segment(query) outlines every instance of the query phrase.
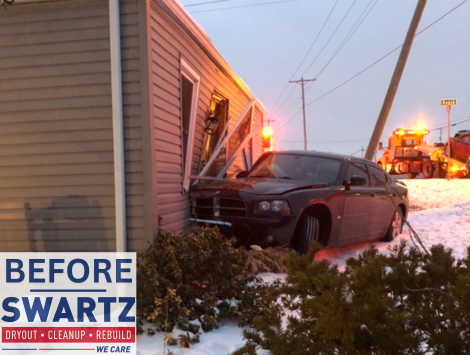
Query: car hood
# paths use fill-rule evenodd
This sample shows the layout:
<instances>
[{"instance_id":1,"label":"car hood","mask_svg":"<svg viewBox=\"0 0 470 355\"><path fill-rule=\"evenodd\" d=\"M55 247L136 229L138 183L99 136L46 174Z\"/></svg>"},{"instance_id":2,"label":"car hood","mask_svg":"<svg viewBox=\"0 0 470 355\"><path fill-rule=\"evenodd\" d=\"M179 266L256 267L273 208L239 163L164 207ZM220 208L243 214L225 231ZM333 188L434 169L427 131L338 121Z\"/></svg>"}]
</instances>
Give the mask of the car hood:
<instances>
[{"instance_id":1,"label":"car hood","mask_svg":"<svg viewBox=\"0 0 470 355\"><path fill-rule=\"evenodd\" d=\"M284 179L241 178L243 179L230 180L226 179L206 182L202 182L193 187L193 192L204 190L216 190L235 191L258 195L279 195L296 190L319 188L322 188L328 186L325 184L316 184L312 182Z\"/></svg>"}]
</instances>

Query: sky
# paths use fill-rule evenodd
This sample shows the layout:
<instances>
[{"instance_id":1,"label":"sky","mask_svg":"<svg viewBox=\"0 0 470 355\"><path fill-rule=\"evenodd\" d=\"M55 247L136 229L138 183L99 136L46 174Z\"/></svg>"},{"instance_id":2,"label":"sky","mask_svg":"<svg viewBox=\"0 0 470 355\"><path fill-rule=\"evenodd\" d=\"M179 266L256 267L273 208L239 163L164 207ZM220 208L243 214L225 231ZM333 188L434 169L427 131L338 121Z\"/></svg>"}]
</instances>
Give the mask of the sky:
<instances>
[{"instance_id":1,"label":"sky","mask_svg":"<svg viewBox=\"0 0 470 355\"><path fill-rule=\"evenodd\" d=\"M467 251L466 247L470 245L470 185L468 179L453 179L449 181L442 179L432 179L426 180L417 178L413 180L406 180L410 198L410 212L407 220L419 236L426 249L441 242L445 247L452 248L454 257L459 258L465 258ZM242 328L237 327L236 323L225 321L224 325L212 332L202 333L200 343L192 345L190 349L183 349L176 346L168 348L175 355L212 355L229 354L244 345ZM315 260L326 260L344 270L348 258L357 256L369 247L371 243L367 242L342 247L322 250L315 255ZM166 354L163 338L165 334L157 331L153 337L144 334L137 336L137 355L161 355ZM405 239L408 246L414 246L409 236L408 227L404 227L402 234L391 243L378 242L374 243L381 254L389 254L389 246L399 244L401 239ZM260 274L264 281L269 282L276 278L284 279L286 274ZM269 351L258 351L258 355L268 355ZM172 335L175 339L182 331L175 331ZM145 324L145 328L153 327Z\"/></svg>"},{"instance_id":2,"label":"sky","mask_svg":"<svg viewBox=\"0 0 470 355\"><path fill-rule=\"evenodd\" d=\"M303 149L303 128L301 96L301 86L288 80L317 79L305 86L305 93L308 149L361 156L367 147L401 49L395 51L377 63L373 64L403 43L418 0L208 0L179 0L206 32L220 53L266 108L275 134L276 149ZM462 129L470 129L470 1L458 0L428 0L417 32L431 26L415 38L381 141L385 143L395 127L411 128L418 122L433 130L426 138L431 143L445 141L447 136L447 119L445 107L440 106L440 99L457 99L457 105L451 109L451 135ZM431 24L463 2L461 6L436 23Z\"/></svg>"}]
</instances>

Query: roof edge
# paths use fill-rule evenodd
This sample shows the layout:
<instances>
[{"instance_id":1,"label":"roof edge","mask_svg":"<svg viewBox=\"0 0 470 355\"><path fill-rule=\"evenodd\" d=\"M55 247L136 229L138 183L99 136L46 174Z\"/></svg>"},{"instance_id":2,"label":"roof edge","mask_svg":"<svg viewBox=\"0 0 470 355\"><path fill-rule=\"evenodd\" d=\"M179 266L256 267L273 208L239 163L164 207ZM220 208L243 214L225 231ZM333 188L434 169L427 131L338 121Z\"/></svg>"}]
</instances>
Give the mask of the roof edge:
<instances>
[{"instance_id":1,"label":"roof edge","mask_svg":"<svg viewBox=\"0 0 470 355\"><path fill-rule=\"evenodd\" d=\"M207 34L197 22L192 17L179 0L152 0L157 3L163 3L167 9L171 11L194 37L205 50L211 60L213 60L223 72L231 78L235 83L250 99L254 99L258 107L262 110L264 115L267 113L266 109L260 100L254 95L246 84L234 71L218 51Z\"/></svg>"}]
</instances>

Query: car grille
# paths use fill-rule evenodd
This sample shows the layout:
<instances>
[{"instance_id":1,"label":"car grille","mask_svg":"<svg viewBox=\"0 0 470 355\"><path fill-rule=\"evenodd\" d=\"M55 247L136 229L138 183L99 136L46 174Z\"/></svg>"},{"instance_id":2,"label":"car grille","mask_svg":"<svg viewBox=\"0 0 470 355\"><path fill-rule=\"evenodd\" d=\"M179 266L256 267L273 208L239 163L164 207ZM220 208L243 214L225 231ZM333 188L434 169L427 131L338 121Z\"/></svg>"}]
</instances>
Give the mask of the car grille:
<instances>
[{"instance_id":1,"label":"car grille","mask_svg":"<svg viewBox=\"0 0 470 355\"><path fill-rule=\"evenodd\" d=\"M199 218L203 218L234 217L246 217L247 212L246 203L242 200L233 198L219 197L214 197L210 198L201 198L195 199L193 207L194 214Z\"/></svg>"}]
</instances>

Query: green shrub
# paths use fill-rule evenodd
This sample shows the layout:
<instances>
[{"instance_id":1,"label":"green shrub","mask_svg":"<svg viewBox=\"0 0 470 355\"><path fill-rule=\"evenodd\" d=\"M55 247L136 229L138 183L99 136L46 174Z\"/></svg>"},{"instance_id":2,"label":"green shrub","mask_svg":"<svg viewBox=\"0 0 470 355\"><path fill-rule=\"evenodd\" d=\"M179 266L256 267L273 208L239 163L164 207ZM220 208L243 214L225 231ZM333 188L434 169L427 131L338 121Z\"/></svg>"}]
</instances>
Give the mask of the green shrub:
<instances>
[{"instance_id":1,"label":"green shrub","mask_svg":"<svg viewBox=\"0 0 470 355\"><path fill-rule=\"evenodd\" d=\"M279 318L259 316L254 319L255 330L243 331L248 342L245 347L235 352L236 355L254 354L257 348L268 349L273 355L336 354L470 354L470 259L455 260L451 251L441 245L433 246L428 253L423 253L414 248L407 248L403 241L399 246L393 247L389 255L381 255L373 246L355 259L349 259L343 273L326 261L311 262L315 252L319 250L319 245L312 245L308 254L301 257L292 252L285 261L288 271L286 282L272 289L273 296L281 297L285 312L284 325Z\"/></svg>"},{"instance_id":2,"label":"green shrub","mask_svg":"<svg viewBox=\"0 0 470 355\"><path fill-rule=\"evenodd\" d=\"M200 324L203 331L209 331L216 327L219 319L238 319L241 325L250 324L255 316L262 314L278 314L267 294L268 287L258 278L246 270L247 252L242 248L234 248L234 240L224 237L217 228L198 227L192 230L188 235L176 236L162 231L157 239L144 254L139 255L137 270L137 315L140 326L144 319L156 326L157 330L170 332L176 325L180 329L196 334ZM186 346L189 339L181 339Z\"/></svg>"}]
</instances>

